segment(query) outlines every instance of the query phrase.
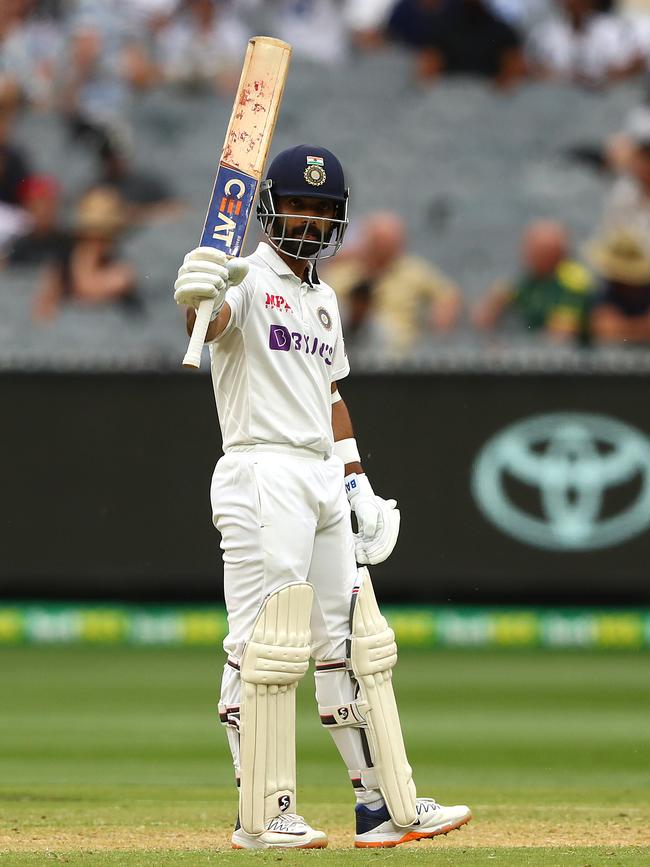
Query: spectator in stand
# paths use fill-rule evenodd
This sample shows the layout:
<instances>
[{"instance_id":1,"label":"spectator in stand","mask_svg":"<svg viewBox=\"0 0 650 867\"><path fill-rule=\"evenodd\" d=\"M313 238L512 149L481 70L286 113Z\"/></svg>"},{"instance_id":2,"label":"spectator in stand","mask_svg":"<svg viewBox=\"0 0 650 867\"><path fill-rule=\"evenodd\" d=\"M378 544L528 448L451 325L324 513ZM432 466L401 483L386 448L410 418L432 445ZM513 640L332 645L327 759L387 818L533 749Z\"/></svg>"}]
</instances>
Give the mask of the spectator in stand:
<instances>
[{"instance_id":1,"label":"spectator in stand","mask_svg":"<svg viewBox=\"0 0 650 867\"><path fill-rule=\"evenodd\" d=\"M332 65L346 61L350 39L348 22L349 18L340 0L247 0L246 4L250 10L255 9L262 13L259 17L265 32L288 42L293 46L294 56L317 64ZM369 10L365 9L366 3L358 0L347 0L349 7L357 7L356 16L365 17ZM369 0L368 6L373 6L380 0Z\"/></svg>"},{"instance_id":2,"label":"spectator in stand","mask_svg":"<svg viewBox=\"0 0 650 867\"><path fill-rule=\"evenodd\" d=\"M60 28L55 21L37 14L37 0L3 0L4 12L4 26L0 17L0 92L11 93L27 102L39 107L49 107L54 101L56 71L63 44Z\"/></svg>"},{"instance_id":3,"label":"spectator in stand","mask_svg":"<svg viewBox=\"0 0 650 867\"><path fill-rule=\"evenodd\" d=\"M452 331L457 321L461 305L459 288L427 261L406 251L406 228L402 218L391 212L376 212L366 218L360 228L358 246L328 268L325 277L335 290L340 301L346 337L359 333L363 337L364 349L380 333L389 354L404 356L432 334Z\"/></svg>"},{"instance_id":4,"label":"spectator in stand","mask_svg":"<svg viewBox=\"0 0 650 867\"><path fill-rule=\"evenodd\" d=\"M30 172L27 158L20 148L10 142L11 131L14 114L14 106L0 100L0 256L6 255L7 247L19 236L28 230L29 218L21 204L19 191L21 184L28 176Z\"/></svg>"},{"instance_id":5,"label":"spectator in stand","mask_svg":"<svg viewBox=\"0 0 650 867\"><path fill-rule=\"evenodd\" d=\"M625 231L619 231L592 242L586 249L587 257L601 281L591 318L591 332L595 340L608 343L621 342L650 342L650 255L639 237Z\"/></svg>"},{"instance_id":6,"label":"spectator in stand","mask_svg":"<svg viewBox=\"0 0 650 867\"><path fill-rule=\"evenodd\" d=\"M0 4L0 103L4 106L17 104L20 97L20 90L14 76L8 73L5 51L5 45L15 25L17 18L16 14L17 4L16 0L7 0Z\"/></svg>"},{"instance_id":7,"label":"spectator in stand","mask_svg":"<svg viewBox=\"0 0 650 867\"><path fill-rule=\"evenodd\" d=\"M641 71L643 64L638 36L632 23L614 11L602 11L604 6L596 0L558 0L557 14L533 29L528 40L527 52L530 71L541 77L579 82L590 86L601 85L630 76Z\"/></svg>"},{"instance_id":8,"label":"spectator in stand","mask_svg":"<svg viewBox=\"0 0 650 867\"><path fill-rule=\"evenodd\" d=\"M68 50L59 70L58 84L61 94L61 107L68 120L72 137L95 146L106 138L129 138L125 120L132 92L136 89L145 89L157 82L157 71L147 54L140 34L134 34L118 20L108 5L96 7L92 4L85 4L84 8L71 20Z\"/></svg>"},{"instance_id":9,"label":"spectator in stand","mask_svg":"<svg viewBox=\"0 0 650 867\"><path fill-rule=\"evenodd\" d=\"M158 61L166 81L186 87L213 87L223 94L231 94L238 82L241 69L241 61L250 34L227 0L185 0L180 5L177 15L158 33L157 48Z\"/></svg>"},{"instance_id":10,"label":"spectator in stand","mask_svg":"<svg viewBox=\"0 0 650 867\"><path fill-rule=\"evenodd\" d=\"M428 43L428 35L438 24L449 0L398 0L393 9L387 24L388 35L394 40L419 51L425 50Z\"/></svg>"},{"instance_id":11,"label":"spectator in stand","mask_svg":"<svg viewBox=\"0 0 650 867\"><path fill-rule=\"evenodd\" d=\"M602 167L621 175L629 174L634 161L637 146L645 141L650 142L650 107L646 101L630 111L625 120L623 128L608 137L601 158Z\"/></svg>"},{"instance_id":12,"label":"spectator in stand","mask_svg":"<svg viewBox=\"0 0 650 867\"><path fill-rule=\"evenodd\" d=\"M588 315L592 294L592 282L589 274L583 266L571 259L568 233L560 224L550 221L537 221L528 226L523 234L521 245L522 272L512 281L498 283L491 288L486 296L476 304L471 314L474 324L481 329L493 328L510 311L514 314L518 323L532 332L545 332L556 338L569 338L584 339L587 334Z\"/></svg>"},{"instance_id":13,"label":"spectator in stand","mask_svg":"<svg viewBox=\"0 0 650 867\"><path fill-rule=\"evenodd\" d=\"M20 185L30 174L28 159L22 149L9 141L10 130L12 122L12 110L4 110L0 105L0 201L12 205L20 205Z\"/></svg>"},{"instance_id":14,"label":"spectator in stand","mask_svg":"<svg viewBox=\"0 0 650 867\"><path fill-rule=\"evenodd\" d=\"M389 26L398 33L397 22L401 19L412 34L411 43L419 49L417 68L418 77L423 80L434 80L443 74L465 74L490 79L500 87L507 88L520 81L525 72L521 40L516 30L492 11L485 0L440 0L436 2L403 0L396 8ZM413 32L413 22L407 21L413 8L419 20L418 32Z\"/></svg>"},{"instance_id":15,"label":"spectator in stand","mask_svg":"<svg viewBox=\"0 0 650 867\"><path fill-rule=\"evenodd\" d=\"M554 0L488 0L489 8L517 30L526 31L547 16L554 5Z\"/></svg>"},{"instance_id":16,"label":"spectator in stand","mask_svg":"<svg viewBox=\"0 0 650 867\"><path fill-rule=\"evenodd\" d=\"M120 14L126 17L132 29L144 38L147 33L155 33L172 19L179 5L178 0L112 0L112 4L119 8Z\"/></svg>"},{"instance_id":17,"label":"spectator in stand","mask_svg":"<svg viewBox=\"0 0 650 867\"><path fill-rule=\"evenodd\" d=\"M173 219L184 212L188 207L174 195L167 180L148 168L134 167L128 157L126 149L106 138L99 147L100 169L98 184L116 190L120 196L127 210L127 222L132 226L145 224L157 220Z\"/></svg>"},{"instance_id":18,"label":"spectator in stand","mask_svg":"<svg viewBox=\"0 0 650 867\"><path fill-rule=\"evenodd\" d=\"M96 187L84 194L78 202L76 219L70 243L61 252L57 260L47 267L34 306L34 317L39 320L50 320L56 315L62 303L71 302L86 307L95 307L119 302L129 312L140 312L140 301L136 293L136 275L132 266L121 258L118 248L118 239L127 227L124 206L118 194L113 189Z\"/></svg>"},{"instance_id":19,"label":"spectator in stand","mask_svg":"<svg viewBox=\"0 0 650 867\"><path fill-rule=\"evenodd\" d=\"M29 229L15 239L8 249L6 264L11 266L24 265L40 265L60 256L67 246L68 242L67 234L62 230L59 221L59 208L60 190L57 181L52 177L44 175L35 175L29 177L20 184L19 195L21 204L29 218Z\"/></svg>"},{"instance_id":20,"label":"spectator in stand","mask_svg":"<svg viewBox=\"0 0 650 867\"><path fill-rule=\"evenodd\" d=\"M624 229L641 237L650 251L650 111L642 109L630 117L625 133L609 146L610 161L621 175L614 183L605 201L601 223L600 234L607 235L616 230Z\"/></svg>"},{"instance_id":21,"label":"spectator in stand","mask_svg":"<svg viewBox=\"0 0 650 867\"><path fill-rule=\"evenodd\" d=\"M384 41L384 32L396 0L365 0L361 3L356 0L345 0L343 7L344 20L348 29L352 43L359 49L371 49L381 46Z\"/></svg>"}]
</instances>

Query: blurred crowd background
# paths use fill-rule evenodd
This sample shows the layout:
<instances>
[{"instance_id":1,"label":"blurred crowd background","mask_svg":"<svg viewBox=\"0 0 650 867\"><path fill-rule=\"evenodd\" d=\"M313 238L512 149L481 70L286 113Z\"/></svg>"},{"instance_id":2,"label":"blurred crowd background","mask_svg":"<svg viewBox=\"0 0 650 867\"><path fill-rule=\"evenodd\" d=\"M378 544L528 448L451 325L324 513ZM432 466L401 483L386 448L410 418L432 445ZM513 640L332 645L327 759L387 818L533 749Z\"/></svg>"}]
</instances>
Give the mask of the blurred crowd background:
<instances>
[{"instance_id":1,"label":"blurred crowd background","mask_svg":"<svg viewBox=\"0 0 650 867\"><path fill-rule=\"evenodd\" d=\"M0 4L0 369L170 369L178 365L185 343L182 317L170 298L178 262L199 236L248 37L262 33L289 40L295 53L272 152L298 142L323 144L339 154L346 167L351 190L351 226L343 251L323 273L339 294L349 351L360 369L429 368L475 366L650 368L650 0L175 0L3 0ZM251 251L259 233L255 226L248 237Z\"/></svg>"}]
</instances>

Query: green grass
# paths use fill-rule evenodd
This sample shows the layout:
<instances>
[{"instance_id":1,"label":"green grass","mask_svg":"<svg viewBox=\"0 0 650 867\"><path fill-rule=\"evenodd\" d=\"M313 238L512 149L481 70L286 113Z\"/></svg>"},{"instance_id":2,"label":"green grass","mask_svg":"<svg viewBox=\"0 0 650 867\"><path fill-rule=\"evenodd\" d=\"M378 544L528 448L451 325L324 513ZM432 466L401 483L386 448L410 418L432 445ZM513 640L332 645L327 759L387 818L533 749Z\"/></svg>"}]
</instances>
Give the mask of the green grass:
<instances>
[{"instance_id":1,"label":"green grass","mask_svg":"<svg viewBox=\"0 0 650 867\"><path fill-rule=\"evenodd\" d=\"M395 677L407 744L420 793L448 803L470 803L476 816L468 829L439 840L376 852L349 851L353 832L352 796L342 763L317 718L311 677L299 687L298 718L299 808L311 822L331 833L334 848L325 852L235 853L227 848L236 806L230 760L215 712L222 659L219 653L196 649L16 647L0 650L0 864L191 865L243 862L296 864L315 859L328 865L348 864L351 858L360 864L555 865L650 864L650 723L649 656L644 654L581 652L415 652L402 654Z\"/></svg>"}]
</instances>

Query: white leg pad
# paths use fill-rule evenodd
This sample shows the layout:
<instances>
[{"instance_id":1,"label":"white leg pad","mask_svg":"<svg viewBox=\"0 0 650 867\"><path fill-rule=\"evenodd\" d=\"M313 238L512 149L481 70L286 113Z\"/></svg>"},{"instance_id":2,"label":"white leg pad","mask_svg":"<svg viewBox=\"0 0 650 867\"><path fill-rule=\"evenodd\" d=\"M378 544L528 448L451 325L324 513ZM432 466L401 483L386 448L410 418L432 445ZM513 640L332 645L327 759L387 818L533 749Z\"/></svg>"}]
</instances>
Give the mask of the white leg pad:
<instances>
[{"instance_id":1,"label":"white leg pad","mask_svg":"<svg viewBox=\"0 0 650 867\"><path fill-rule=\"evenodd\" d=\"M308 669L310 654L310 620L313 595L312 587L307 583L293 582L283 586L268 596L263 604L243 653L241 663L240 758L240 824L247 834L262 834L269 820L283 812L295 813L296 774L295 769L295 688Z\"/></svg>"},{"instance_id":2,"label":"white leg pad","mask_svg":"<svg viewBox=\"0 0 650 867\"><path fill-rule=\"evenodd\" d=\"M392 683L392 669L397 660L397 649L393 633L378 607L367 568L360 568L358 589L355 588L351 617L351 644L350 663L353 674L358 682L363 703L367 737L379 787L395 824L405 827L416 821L416 790L407 758Z\"/></svg>"}]
</instances>

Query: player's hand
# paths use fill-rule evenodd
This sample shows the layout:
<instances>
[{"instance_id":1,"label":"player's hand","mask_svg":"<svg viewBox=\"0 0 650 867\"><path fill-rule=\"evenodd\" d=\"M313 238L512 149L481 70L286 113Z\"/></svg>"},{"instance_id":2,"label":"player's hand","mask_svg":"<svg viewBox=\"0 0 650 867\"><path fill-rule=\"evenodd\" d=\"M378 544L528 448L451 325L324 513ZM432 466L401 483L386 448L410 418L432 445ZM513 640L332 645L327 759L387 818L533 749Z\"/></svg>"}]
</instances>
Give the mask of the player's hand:
<instances>
[{"instance_id":1,"label":"player's hand","mask_svg":"<svg viewBox=\"0 0 650 867\"><path fill-rule=\"evenodd\" d=\"M215 299L213 314L219 311L223 305L228 288L241 282L247 274L248 264L239 258L229 259L222 251L207 247L197 247L187 254L178 272L178 277L174 284L174 299L177 304L190 306L196 309L203 300Z\"/></svg>"},{"instance_id":2,"label":"player's hand","mask_svg":"<svg viewBox=\"0 0 650 867\"><path fill-rule=\"evenodd\" d=\"M358 532L354 534L356 561L362 565L371 565L383 562L392 553L398 538L400 522L400 511L396 508L397 502L393 499L385 500L375 494L370 483L365 474L359 475L354 474L346 478L346 490L351 507L357 519Z\"/></svg>"}]
</instances>

